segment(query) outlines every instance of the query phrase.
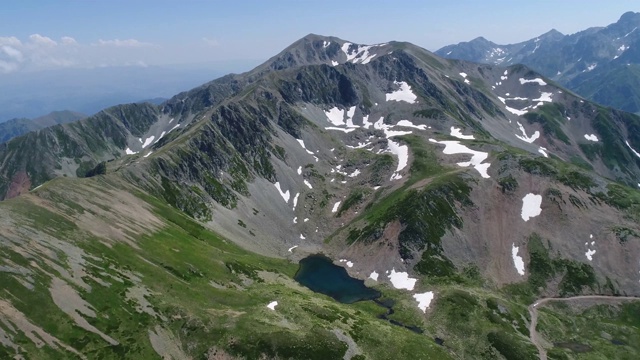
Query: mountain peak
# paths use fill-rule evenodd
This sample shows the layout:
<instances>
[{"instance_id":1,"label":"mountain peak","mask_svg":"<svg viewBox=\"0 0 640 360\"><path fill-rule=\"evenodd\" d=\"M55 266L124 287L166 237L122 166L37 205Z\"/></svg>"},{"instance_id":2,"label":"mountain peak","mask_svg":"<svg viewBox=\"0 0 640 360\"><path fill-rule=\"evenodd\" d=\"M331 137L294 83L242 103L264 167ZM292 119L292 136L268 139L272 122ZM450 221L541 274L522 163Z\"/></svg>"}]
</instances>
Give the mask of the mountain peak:
<instances>
[{"instance_id":1,"label":"mountain peak","mask_svg":"<svg viewBox=\"0 0 640 360\"><path fill-rule=\"evenodd\" d=\"M309 65L318 65L323 64L335 66L349 62L356 64L367 64L376 57L387 53L389 43L369 45L358 44L332 36L326 36L310 33L293 43L278 54L256 69L260 72L271 70L282 70L295 67Z\"/></svg>"},{"instance_id":2,"label":"mountain peak","mask_svg":"<svg viewBox=\"0 0 640 360\"><path fill-rule=\"evenodd\" d=\"M640 13L630 11L623 14L618 21L618 23L629 23L640 24Z\"/></svg>"},{"instance_id":3,"label":"mountain peak","mask_svg":"<svg viewBox=\"0 0 640 360\"><path fill-rule=\"evenodd\" d=\"M555 39L553 40L559 39L566 36L554 28L547 32L541 35L540 38Z\"/></svg>"}]
</instances>

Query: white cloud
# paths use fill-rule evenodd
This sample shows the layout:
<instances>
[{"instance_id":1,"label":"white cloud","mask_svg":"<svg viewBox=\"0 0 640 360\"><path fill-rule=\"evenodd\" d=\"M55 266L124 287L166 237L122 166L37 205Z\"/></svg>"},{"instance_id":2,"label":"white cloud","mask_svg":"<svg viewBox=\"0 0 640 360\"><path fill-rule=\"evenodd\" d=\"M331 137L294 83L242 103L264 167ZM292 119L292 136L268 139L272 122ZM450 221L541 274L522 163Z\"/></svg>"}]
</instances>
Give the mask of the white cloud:
<instances>
[{"instance_id":1,"label":"white cloud","mask_svg":"<svg viewBox=\"0 0 640 360\"><path fill-rule=\"evenodd\" d=\"M19 46L23 45L22 44L22 42L17 38L12 36L10 37L0 37L0 45Z\"/></svg>"},{"instance_id":2,"label":"white cloud","mask_svg":"<svg viewBox=\"0 0 640 360\"><path fill-rule=\"evenodd\" d=\"M99 39L97 43L93 45L102 46L127 47L144 47L153 46L153 44L139 41L135 39L128 39L122 40L118 39L108 40Z\"/></svg>"},{"instance_id":3,"label":"white cloud","mask_svg":"<svg viewBox=\"0 0 640 360\"><path fill-rule=\"evenodd\" d=\"M206 45L214 47L217 46L219 46L219 41L215 39L211 39L206 37L203 37L202 39L205 43Z\"/></svg>"},{"instance_id":4,"label":"white cloud","mask_svg":"<svg viewBox=\"0 0 640 360\"><path fill-rule=\"evenodd\" d=\"M66 45L77 45L78 43L73 37L65 36L64 35L61 39L61 44Z\"/></svg>"},{"instance_id":5,"label":"white cloud","mask_svg":"<svg viewBox=\"0 0 640 360\"><path fill-rule=\"evenodd\" d=\"M39 34L33 34L28 37L33 44L43 46L52 47L57 45L57 42L56 42L50 38Z\"/></svg>"},{"instance_id":6,"label":"white cloud","mask_svg":"<svg viewBox=\"0 0 640 360\"><path fill-rule=\"evenodd\" d=\"M0 51L3 53L12 60L20 62L23 58L23 56L22 52L15 48L11 46L5 45L1 46L0 47Z\"/></svg>"},{"instance_id":7,"label":"white cloud","mask_svg":"<svg viewBox=\"0 0 640 360\"><path fill-rule=\"evenodd\" d=\"M6 45L2 45L0 48L0 72L5 73L13 72L17 70L22 62L24 58L23 53L19 50L12 46Z\"/></svg>"}]
</instances>

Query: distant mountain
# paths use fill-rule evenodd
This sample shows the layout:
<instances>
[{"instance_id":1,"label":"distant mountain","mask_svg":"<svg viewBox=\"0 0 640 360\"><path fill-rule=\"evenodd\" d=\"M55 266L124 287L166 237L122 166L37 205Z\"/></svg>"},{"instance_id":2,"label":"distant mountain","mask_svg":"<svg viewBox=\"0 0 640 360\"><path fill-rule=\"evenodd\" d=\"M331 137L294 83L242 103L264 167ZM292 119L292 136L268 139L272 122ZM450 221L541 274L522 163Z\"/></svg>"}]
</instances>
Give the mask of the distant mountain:
<instances>
[{"instance_id":1,"label":"distant mountain","mask_svg":"<svg viewBox=\"0 0 640 360\"><path fill-rule=\"evenodd\" d=\"M190 67L161 67L157 66L141 67L111 67L87 69L79 69L73 68L26 73L0 74L0 119L23 118L31 118L60 109L66 109L90 115L108 107L120 104L136 102L144 99L167 98L177 93L194 87L229 72L229 65L221 64L227 68L216 68L217 63L197 65ZM246 63L231 68L235 71L243 70Z\"/></svg>"},{"instance_id":2,"label":"distant mountain","mask_svg":"<svg viewBox=\"0 0 640 360\"><path fill-rule=\"evenodd\" d=\"M533 39L516 44L499 45L480 37L470 41L444 47L434 52L443 57L504 66L516 64L524 64L589 99L605 105L636 113L640 112L640 52L640 13L626 12L617 22L605 27L595 27L570 35L564 35L554 29Z\"/></svg>"},{"instance_id":3,"label":"distant mountain","mask_svg":"<svg viewBox=\"0 0 640 360\"><path fill-rule=\"evenodd\" d=\"M59 124L63 124L76 121L86 117L86 115L76 112L66 110L64 111L55 111L43 116L32 119L20 118L13 119L0 123L0 143L3 143L13 138L27 133L33 131L42 129L51 126Z\"/></svg>"}]
</instances>

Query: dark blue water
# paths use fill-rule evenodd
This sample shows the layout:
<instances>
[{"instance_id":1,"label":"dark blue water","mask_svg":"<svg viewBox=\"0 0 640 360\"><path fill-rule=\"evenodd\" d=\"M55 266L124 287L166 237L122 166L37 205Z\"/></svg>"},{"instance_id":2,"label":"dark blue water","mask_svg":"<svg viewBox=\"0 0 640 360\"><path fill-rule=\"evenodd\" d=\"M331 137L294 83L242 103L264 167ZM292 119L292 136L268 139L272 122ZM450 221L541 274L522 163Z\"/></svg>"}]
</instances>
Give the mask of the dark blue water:
<instances>
[{"instance_id":1,"label":"dark blue water","mask_svg":"<svg viewBox=\"0 0 640 360\"><path fill-rule=\"evenodd\" d=\"M342 303L350 304L359 301L376 299L380 297L381 293L364 285L364 281L350 277L345 269L342 267L334 265L330 259L322 255L312 255L302 259L299 263L299 268L294 278L297 282L313 291L327 295Z\"/></svg>"}]
</instances>

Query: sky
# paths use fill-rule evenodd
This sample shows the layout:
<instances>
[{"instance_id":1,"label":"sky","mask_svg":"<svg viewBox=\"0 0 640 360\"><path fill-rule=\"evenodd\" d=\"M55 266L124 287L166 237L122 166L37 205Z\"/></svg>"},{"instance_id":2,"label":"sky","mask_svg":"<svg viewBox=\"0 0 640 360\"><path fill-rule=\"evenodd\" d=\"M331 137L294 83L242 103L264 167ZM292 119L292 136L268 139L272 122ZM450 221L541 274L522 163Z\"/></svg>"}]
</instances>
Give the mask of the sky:
<instances>
[{"instance_id":1,"label":"sky","mask_svg":"<svg viewBox=\"0 0 640 360\"><path fill-rule=\"evenodd\" d=\"M546 0L533 1L501 0L418 1L348 0L258 0L252 1L154 0L10 0L3 3L0 13L0 74L63 68L90 68L114 66L161 66L223 62L258 63L274 55L298 39L310 33L335 36L357 43L368 44L385 42L391 40L408 41L432 51L449 44L465 41L482 36L501 45L527 40L554 28L567 35L594 26L605 26L616 21L626 11L640 11L638 1Z\"/></svg>"}]
</instances>

